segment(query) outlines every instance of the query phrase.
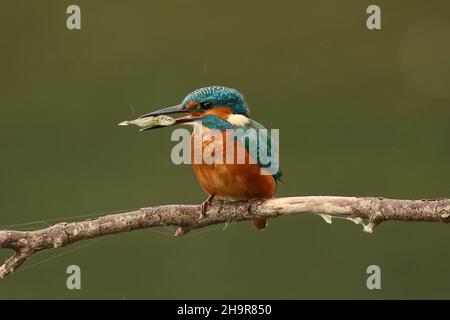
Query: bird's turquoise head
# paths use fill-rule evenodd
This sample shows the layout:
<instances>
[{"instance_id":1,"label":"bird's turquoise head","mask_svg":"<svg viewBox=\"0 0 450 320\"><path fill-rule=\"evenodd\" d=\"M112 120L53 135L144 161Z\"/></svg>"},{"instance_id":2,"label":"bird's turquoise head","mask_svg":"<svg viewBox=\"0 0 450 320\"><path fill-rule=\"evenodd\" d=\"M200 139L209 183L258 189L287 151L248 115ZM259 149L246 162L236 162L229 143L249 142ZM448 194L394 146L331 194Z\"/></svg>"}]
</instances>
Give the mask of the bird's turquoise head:
<instances>
[{"instance_id":1,"label":"bird's turquoise head","mask_svg":"<svg viewBox=\"0 0 450 320\"><path fill-rule=\"evenodd\" d=\"M143 115L142 117L157 116L161 115L187 113L187 116L176 120L175 124L201 121L203 125L211 128L220 129L226 129L232 127L232 123L228 121L231 115L237 115L246 119L249 117L249 109L242 94L234 89L221 86L210 86L195 90L187 95L180 104L175 106L166 108Z\"/></svg>"},{"instance_id":2,"label":"bird's turquoise head","mask_svg":"<svg viewBox=\"0 0 450 320\"><path fill-rule=\"evenodd\" d=\"M201 88L194 91L187 95L183 100L182 105L187 106L191 105L195 107L199 107L200 109L207 110L222 107L226 107L230 108L233 114L240 114L245 116L249 116L249 109L242 94L235 89L219 86L211 86L209 87Z\"/></svg>"}]
</instances>

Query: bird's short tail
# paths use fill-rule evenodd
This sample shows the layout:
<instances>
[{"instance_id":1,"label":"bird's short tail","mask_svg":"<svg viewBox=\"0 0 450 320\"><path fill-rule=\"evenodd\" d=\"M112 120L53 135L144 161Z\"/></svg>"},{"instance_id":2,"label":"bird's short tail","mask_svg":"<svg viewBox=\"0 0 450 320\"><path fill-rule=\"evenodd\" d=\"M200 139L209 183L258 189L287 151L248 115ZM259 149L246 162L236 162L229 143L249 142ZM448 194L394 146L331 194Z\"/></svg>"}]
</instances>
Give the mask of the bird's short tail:
<instances>
[{"instance_id":1,"label":"bird's short tail","mask_svg":"<svg viewBox=\"0 0 450 320\"><path fill-rule=\"evenodd\" d=\"M262 218L256 218L252 219L252 221L255 226L258 230L262 230L266 228L267 223L266 219Z\"/></svg>"}]
</instances>

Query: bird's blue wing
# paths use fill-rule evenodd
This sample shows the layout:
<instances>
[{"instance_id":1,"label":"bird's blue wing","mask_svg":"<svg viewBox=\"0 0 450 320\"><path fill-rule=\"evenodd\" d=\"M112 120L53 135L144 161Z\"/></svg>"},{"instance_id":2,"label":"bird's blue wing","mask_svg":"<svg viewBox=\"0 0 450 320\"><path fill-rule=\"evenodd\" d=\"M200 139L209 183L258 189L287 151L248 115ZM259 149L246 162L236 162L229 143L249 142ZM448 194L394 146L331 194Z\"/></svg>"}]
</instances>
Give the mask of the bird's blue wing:
<instances>
[{"instance_id":1,"label":"bird's blue wing","mask_svg":"<svg viewBox=\"0 0 450 320\"><path fill-rule=\"evenodd\" d=\"M271 132L262 125L251 119L249 123L243 126L235 126L236 131L236 139L239 144L244 146L252 158L256 160L258 165L262 168L264 168L269 171L277 182L281 182L282 173L279 164L279 149L277 144L271 135Z\"/></svg>"}]
</instances>

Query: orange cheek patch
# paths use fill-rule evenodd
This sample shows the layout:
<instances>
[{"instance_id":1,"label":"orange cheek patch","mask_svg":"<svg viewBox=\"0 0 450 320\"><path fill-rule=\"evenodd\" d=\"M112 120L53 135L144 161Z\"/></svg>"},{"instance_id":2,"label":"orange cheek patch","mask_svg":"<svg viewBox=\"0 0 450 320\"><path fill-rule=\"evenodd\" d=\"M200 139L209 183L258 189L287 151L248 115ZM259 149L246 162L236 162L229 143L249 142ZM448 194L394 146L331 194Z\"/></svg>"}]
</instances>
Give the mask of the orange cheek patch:
<instances>
[{"instance_id":1,"label":"orange cheek patch","mask_svg":"<svg viewBox=\"0 0 450 320\"><path fill-rule=\"evenodd\" d=\"M205 114L209 115L213 115L217 116L223 120L227 120L230 114L231 116L232 112L231 108L230 108L226 106L219 106L212 109L206 111Z\"/></svg>"}]
</instances>

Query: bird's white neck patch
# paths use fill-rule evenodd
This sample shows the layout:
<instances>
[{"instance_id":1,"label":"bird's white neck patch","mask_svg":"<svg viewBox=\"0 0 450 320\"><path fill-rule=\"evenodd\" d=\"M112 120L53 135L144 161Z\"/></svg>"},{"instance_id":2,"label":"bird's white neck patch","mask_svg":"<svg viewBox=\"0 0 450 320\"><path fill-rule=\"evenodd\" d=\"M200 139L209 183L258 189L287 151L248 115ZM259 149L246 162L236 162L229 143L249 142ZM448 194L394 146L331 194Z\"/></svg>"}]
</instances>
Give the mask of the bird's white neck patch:
<instances>
[{"instance_id":1,"label":"bird's white neck patch","mask_svg":"<svg viewBox=\"0 0 450 320\"><path fill-rule=\"evenodd\" d=\"M227 121L231 124L235 126L245 126L249 124L250 123L250 119L247 117L243 115L237 114L232 114L228 116Z\"/></svg>"}]
</instances>

